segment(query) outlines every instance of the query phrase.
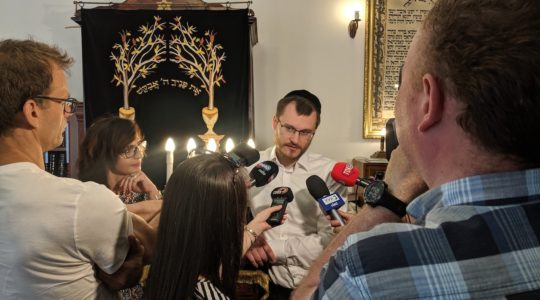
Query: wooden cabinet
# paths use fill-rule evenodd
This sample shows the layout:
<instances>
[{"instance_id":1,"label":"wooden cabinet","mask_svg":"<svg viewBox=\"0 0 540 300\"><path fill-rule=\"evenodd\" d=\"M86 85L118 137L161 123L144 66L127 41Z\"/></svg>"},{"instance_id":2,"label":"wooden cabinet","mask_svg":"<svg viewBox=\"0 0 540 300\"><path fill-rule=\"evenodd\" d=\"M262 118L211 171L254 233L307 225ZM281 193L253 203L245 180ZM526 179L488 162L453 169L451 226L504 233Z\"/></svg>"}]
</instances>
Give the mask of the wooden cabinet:
<instances>
[{"instance_id":1,"label":"wooden cabinet","mask_svg":"<svg viewBox=\"0 0 540 300\"><path fill-rule=\"evenodd\" d=\"M357 157L353 159L352 164L360 170L360 176L366 178L372 176L376 176L378 172L385 172L388 163L386 159L371 159L363 157Z\"/></svg>"}]
</instances>

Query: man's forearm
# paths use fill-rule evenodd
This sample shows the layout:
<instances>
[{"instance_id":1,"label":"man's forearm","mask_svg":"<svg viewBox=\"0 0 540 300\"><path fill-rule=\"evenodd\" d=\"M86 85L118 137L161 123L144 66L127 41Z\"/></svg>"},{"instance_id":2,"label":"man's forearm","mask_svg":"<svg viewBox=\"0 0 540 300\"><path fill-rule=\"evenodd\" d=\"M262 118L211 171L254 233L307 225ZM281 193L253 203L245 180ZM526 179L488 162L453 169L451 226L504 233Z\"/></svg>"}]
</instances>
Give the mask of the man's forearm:
<instances>
[{"instance_id":1,"label":"man's forearm","mask_svg":"<svg viewBox=\"0 0 540 300\"><path fill-rule=\"evenodd\" d=\"M298 287L294 292L294 299L309 299L319 284L320 274L323 267L344 243L349 235L360 232L367 231L379 224L391 222L400 222L399 217L392 212L382 207L378 207L374 208L365 206L351 220L334 238L317 259L313 263L307 276L303 279Z\"/></svg>"}]
</instances>

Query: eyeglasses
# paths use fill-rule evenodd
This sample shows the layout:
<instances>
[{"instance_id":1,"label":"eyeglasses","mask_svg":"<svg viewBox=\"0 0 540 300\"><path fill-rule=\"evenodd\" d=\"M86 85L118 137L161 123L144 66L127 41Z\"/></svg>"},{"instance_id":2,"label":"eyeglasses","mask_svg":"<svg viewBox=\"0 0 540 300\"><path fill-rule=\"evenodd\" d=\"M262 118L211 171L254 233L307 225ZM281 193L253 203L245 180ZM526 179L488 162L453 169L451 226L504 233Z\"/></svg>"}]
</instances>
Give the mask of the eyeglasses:
<instances>
[{"instance_id":1,"label":"eyeglasses","mask_svg":"<svg viewBox=\"0 0 540 300\"><path fill-rule=\"evenodd\" d=\"M298 133L300 138L305 139L310 139L314 136L315 132L311 130L298 130L294 127L288 124L283 124L278 118L278 124L279 122L281 128L285 130L282 132L284 132L290 136L292 136Z\"/></svg>"},{"instance_id":2,"label":"eyeglasses","mask_svg":"<svg viewBox=\"0 0 540 300\"><path fill-rule=\"evenodd\" d=\"M77 104L80 103L77 99L71 97L65 98L59 98L40 95L32 97L36 99L49 100L54 101L62 104L64 109L64 112L69 114L74 113L77 107Z\"/></svg>"},{"instance_id":3,"label":"eyeglasses","mask_svg":"<svg viewBox=\"0 0 540 300\"><path fill-rule=\"evenodd\" d=\"M146 147L147 143L146 141L142 141L137 145L128 145L125 150L121 153L121 157L128 159L129 158L136 158L136 159L144 157L146 154Z\"/></svg>"}]
</instances>

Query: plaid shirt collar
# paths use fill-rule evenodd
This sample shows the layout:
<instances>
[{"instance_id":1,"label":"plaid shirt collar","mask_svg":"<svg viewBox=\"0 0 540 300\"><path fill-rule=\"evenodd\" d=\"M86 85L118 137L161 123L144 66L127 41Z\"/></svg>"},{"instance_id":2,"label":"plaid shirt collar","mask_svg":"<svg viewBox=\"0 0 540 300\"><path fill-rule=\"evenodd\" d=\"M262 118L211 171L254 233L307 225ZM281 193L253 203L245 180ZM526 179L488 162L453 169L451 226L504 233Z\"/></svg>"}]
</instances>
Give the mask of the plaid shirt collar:
<instances>
[{"instance_id":1,"label":"plaid shirt collar","mask_svg":"<svg viewBox=\"0 0 540 300\"><path fill-rule=\"evenodd\" d=\"M528 196L540 194L540 168L520 171L493 173L468 177L452 181L444 184L437 188L428 191L414 199L407 207L408 214L416 218L418 223L423 221L427 213L438 207L443 207L472 204L481 206L494 205L509 204L513 202L522 202L531 200ZM498 199L506 199L503 203Z\"/></svg>"}]
</instances>

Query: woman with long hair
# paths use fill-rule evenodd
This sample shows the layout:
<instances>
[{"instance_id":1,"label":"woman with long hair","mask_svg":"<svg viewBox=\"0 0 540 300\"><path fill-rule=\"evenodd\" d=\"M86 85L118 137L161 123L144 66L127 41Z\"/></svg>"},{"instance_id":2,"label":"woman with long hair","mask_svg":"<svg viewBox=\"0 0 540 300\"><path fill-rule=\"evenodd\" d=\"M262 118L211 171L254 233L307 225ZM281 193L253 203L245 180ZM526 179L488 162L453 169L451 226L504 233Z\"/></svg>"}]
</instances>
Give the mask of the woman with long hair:
<instances>
[{"instance_id":1,"label":"woman with long hair","mask_svg":"<svg viewBox=\"0 0 540 300\"><path fill-rule=\"evenodd\" d=\"M161 193L141 169L142 160L145 155L145 145L144 137L138 125L133 121L113 116L108 116L97 120L88 128L85 136L79 148L79 155L77 163L78 169L78 176L81 181L92 181L105 185L119 196L129 211L143 218L151 228L155 234L161 209ZM139 284L129 289L122 290L121 295L124 300L142 299L143 290ZM153 249L145 248L145 260L148 261Z\"/></svg>"},{"instance_id":2,"label":"woman with long hair","mask_svg":"<svg viewBox=\"0 0 540 300\"><path fill-rule=\"evenodd\" d=\"M241 257L262 232L272 227L265 221L272 212L279 210L281 206L274 206L260 212L250 223L246 225L246 216L248 195L246 184L247 175L245 169L237 166L225 156L217 154L206 154L185 160L175 170L170 178L165 190L163 208L159 225L156 249L145 292L146 299L224 299L235 298L235 287L240 267Z\"/></svg>"}]
</instances>

